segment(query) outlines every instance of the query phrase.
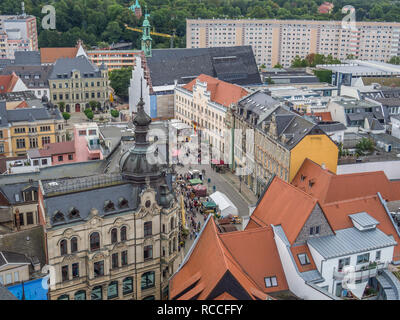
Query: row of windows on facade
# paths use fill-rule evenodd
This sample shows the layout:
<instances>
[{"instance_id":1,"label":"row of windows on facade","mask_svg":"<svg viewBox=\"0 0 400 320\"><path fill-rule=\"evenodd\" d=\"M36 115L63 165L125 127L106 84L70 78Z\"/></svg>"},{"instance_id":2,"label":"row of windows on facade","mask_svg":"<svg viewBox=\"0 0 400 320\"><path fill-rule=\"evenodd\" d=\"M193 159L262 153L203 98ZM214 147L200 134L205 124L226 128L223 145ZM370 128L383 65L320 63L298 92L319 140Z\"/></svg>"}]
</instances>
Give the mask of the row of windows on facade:
<instances>
[{"instance_id":1,"label":"row of windows on facade","mask_svg":"<svg viewBox=\"0 0 400 320\"><path fill-rule=\"evenodd\" d=\"M26 128L24 127L17 127L19 128L14 128L14 133L18 134L21 133L26 133ZM40 126L39 128L40 132L46 132L51 131L51 126L47 125L48 126ZM36 133L37 131L37 127L29 127L28 130L29 133Z\"/></svg>"},{"instance_id":2,"label":"row of windows on facade","mask_svg":"<svg viewBox=\"0 0 400 320\"><path fill-rule=\"evenodd\" d=\"M26 139L24 138L20 138L16 139L16 148L18 149L22 149L26 148ZM51 136L44 136L40 139L42 139L42 145L49 144L51 140L50 137ZM33 148L37 147L37 144L37 138L32 138L28 140L31 142L30 143L30 147ZM34 140L32 139L36 139L36 140Z\"/></svg>"},{"instance_id":3,"label":"row of windows on facade","mask_svg":"<svg viewBox=\"0 0 400 320\"><path fill-rule=\"evenodd\" d=\"M53 94L53 99L54 101L59 100L64 100L64 95L62 94L56 95L58 94ZM91 92L90 96L88 92L85 93L85 98L87 99L91 97L92 98L96 98L96 94L95 92ZM101 93L102 92L97 92L97 98L106 97L106 93L105 92ZM83 98L83 94L76 93L75 96L75 100L80 100L82 96L82 100ZM70 98L69 94L65 94L65 100L69 100ZM74 99L74 95L72 94L71 96L73 100Z\"/></svg>"},{"instance_id":4,"label":"row of windows on facade","mask_svg":"<svg viewBox=\"0 0 400 320\"><path fill-rule=\"evenodd\" d=\"M97 232L93 232L90 236L90 251L100 250L100 234ZM149 221L144 223L144 237L149 237L153 235L152 228L152 223L153 222ZM60 241L60 254L64 255L68 254L68 248L67 241L68 240L64 239ZM78 241L77 237L72 237L70 243L71 253L74 253L78 251ZM127 240L127 226L122 226L119 233L120 237L119 241L122 242ZM111 231L111 244L118 243L118 229L114 227ZM175 225L173 217L170 222L171 231ZM176 249L176 242L174 238L173 249L174 252ZM163 233L166 232L164 223L163 225ZM171 254L171 244L169 252Z\"/></svg>"},{"instance_id":5,"label":"row of windows on facade","mask_svg":"<svg viewBox=\"0 0 400 320\"><path fill-rule=\"evenodd\" d=\"M82 88L83 86L83 84L81 83L75 83L75 88ZM98 80L97 85L97 87L104 86L105 86L105 82L99 82ZM61 83L59 83L58 86L59 89L61 89L63 88L63 84ZM54 89L58 88L57 87L56 83L53 83L52 88ZM64 88L69 88L69 83L65 83L64 86ZM91 87L95 87L95 83L93 82L91 82L90 85ZM89 83L87 82L86 82L84 87L89 87ZM74 88L73 84L72 83L71 88Z\"/></svg>"},{"instance_id":6,"label":"row of windows on facade","mask_svg":"<svg viewBox=\"0 0 400 320\"><path fill-rule=\"evenodd\" d=\"M0 275L0 285L9 285L13 283L19 282L20 280L19 273L20 272L17 271L13 272L5 273L5 276L1 274Z\"/></svg>"},{"instance_id":7,"label":"row of windows on facade","mask_svg":"<svg viewBox=\"0 0 400 320\"><path fill-rule=\"evenodd\" d=\"M14 220L15 226L25 226L33 225L34 223L34 212L27 212L25 213L19 213L14 215ZM37 219L37 213L36 215L36 221Z\"/></svg>"},{"instance_id":8,"label":"row of windows on facade","mask_svg":"<svg viewBox=\"0 0 400 320\"><path fill-rule=\"evenodd\" d=\"M141 289L144 290L155 287L155 271L145 272L141 277ZM113 299L119 297L119 281L113 281L108 284L107 289L107 299ZM133 293L134 289L133 284L133 277L127 277L122 280L122 295L127 295ZM103 286L95 286L90 293L90 300L103 300ZM86 300L87 298L85 290L80 290L75 292L73 296L73 300ZM58 297L58 300L70 300L70 297L67 293ZM150 296L146 298L149 299L154 300L154 296Z\"/></svg>"}]
</instances>

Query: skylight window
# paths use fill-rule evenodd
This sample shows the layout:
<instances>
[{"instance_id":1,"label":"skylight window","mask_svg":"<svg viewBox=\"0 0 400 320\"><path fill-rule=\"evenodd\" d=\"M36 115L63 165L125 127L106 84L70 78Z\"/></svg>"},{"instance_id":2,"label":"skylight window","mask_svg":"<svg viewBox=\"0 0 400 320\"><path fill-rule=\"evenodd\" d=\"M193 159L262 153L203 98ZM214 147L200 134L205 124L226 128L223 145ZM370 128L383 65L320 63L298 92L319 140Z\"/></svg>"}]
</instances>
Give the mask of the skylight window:
<instances>
[{"instance_id":1,"label":"skylight window","mask_svg":"<svg viewBox=\"0 0 400 320\"><path fill-rule=\"evenodd\" d=\"M305 253L301 253L303 254L298 254L298 258L300 262L301 265L306 265L310 264L310 261L307 254Z\"/></svg>"},{"instance_id":2,"label":"skylight window","mask_svg":"<svg viewBox=\"0 0 400 320\"><path fill-rule=\"evenodd\" d=\"M277 280L276 276L271 276L273 277L266 277L264 278L266 287L268 288L270 287L274 287L278 286L277 284Z\"/></svg>"}]
</instances>

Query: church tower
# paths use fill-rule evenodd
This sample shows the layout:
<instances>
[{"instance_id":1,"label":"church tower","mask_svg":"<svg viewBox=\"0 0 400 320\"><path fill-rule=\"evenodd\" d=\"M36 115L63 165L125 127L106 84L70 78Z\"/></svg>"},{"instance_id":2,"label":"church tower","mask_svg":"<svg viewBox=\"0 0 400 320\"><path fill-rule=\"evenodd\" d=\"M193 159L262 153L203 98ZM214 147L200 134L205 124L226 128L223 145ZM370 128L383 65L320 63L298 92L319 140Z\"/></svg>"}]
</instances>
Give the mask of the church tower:
<instances>
[{"instance_id":1,"label":"church tower","mask_svg":"<svg viewBox=\"0 0 400 320\"><path fill-rule=\"evenodd\" d=\"M145 18L143 22L143 31L142 35L141 48L144 53L144 55L147 57L151 57L152 55L152 51L151 53L152 47L152 39L150 35L150 23L148 19L149 15L148 13L147 15L147 9L146 7Z\"/></svg>"}]
</instances>

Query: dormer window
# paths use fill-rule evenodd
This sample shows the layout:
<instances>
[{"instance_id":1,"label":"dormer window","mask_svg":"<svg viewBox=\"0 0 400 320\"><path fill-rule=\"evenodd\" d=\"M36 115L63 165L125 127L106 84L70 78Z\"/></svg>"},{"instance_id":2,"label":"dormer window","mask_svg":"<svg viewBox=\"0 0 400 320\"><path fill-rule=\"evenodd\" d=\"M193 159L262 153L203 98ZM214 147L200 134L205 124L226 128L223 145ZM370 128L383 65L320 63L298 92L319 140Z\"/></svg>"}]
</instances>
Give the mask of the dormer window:
<instances>
[{"instance_id":1,"label":"dormer window","mask_svg":"<svg viewBox=\"0 0 400 320\"><path fill-rule=\"evenodd\" d=\"M306 178L307 177L301 174L301 181L304 181Z\"/></svg>"},{"instance_id":2,"label":"dormer window","mask_svg":"<svg viewBox=\"0 0 400 320\"><path fill-rule=\"evenodd\" d=\"M271 276L273 277L266 277L264 278L265 282L265 286L268 288L270 287L274 287L278 286L277 284L277 280L276 276Z\"/></svg>"},{"instance_id":3,"label":"dormer window","mask_svg":"<svg viewBox=\"0 0 400 320\"><path fill-rule=\"evenodd\" d=\"M65 218L62 212L58 210L54 212L53 217L53 222L60 222L65 221Z\"/></svg>"},{"instance_id":4,"label":"dormer window","mask_svg":"<svg viewBox=\"0 0 400 320\"><path fill-rule=\"evenodd\" d=\"M115 207L113 202L109 200L107 200L106 202L105 200L104 207L104 211L107 212L115 210Z\"/></svg>"},{"instance_id":5,"label":"dormer window","mask_svg":"<svg viewBox=\"0 0 400 320\"><path fill-rule=\"evenodd\" d=\"M307 254L305 253L301 253L303 254L298 254L298 258L300 262L301 265L306 265L310 264L310 261Z\"/></svg>"},{"instance_id":6,"label":"dormer window","mask_svg":"<svg viewBox=\"0 0 400 320\"><path fill-rule=\"evenodd\" d=\"M78 211L75 207L71 207L69 211L69 218L71 219L75 219L80 217L79 213L79 209Z\"/></svg>"},{"instance_id":7,"label":"dormer window","mask_svg":"<svg viewBox=\"0 0 400 320\"><path fill-rule=\"evenodd\" d=\"M128 208L129 205L128 200L124 199L126 198L121 197L120 199L119 197L118 204L119 208Z\"/></svg>"},{"instance_id":8,"label":"dormer window","mask_svg":"<svg viewBox=\"0 0 400 320\"><path fill-rule=\"evenodd\" d=\"M315 183L313 180L309 180L309 186L310 188L313 187L313 186Z\"/></svg>"}]
</instances>

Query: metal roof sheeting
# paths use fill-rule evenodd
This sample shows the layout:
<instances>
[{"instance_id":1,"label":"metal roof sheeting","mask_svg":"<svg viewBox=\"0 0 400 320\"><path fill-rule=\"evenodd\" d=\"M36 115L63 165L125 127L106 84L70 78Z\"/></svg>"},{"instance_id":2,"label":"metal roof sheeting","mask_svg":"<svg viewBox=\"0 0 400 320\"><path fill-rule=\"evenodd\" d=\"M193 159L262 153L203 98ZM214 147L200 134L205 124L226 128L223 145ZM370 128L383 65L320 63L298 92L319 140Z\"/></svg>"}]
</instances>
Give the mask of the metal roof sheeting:
<instances>
[{"instance_id":1,"label":"metal roof sheeting","mask_svg":"<svg viewBox=\"0 0 400 320\"><path fill-rule=\"evenodd\" d=\"M327 236L308 239L307 243L320 253L325 259L329 259L342 256L375 250L381 248L398 245L392 236L387 235L378 229L364 231L360 231L355 228L349 228L336 231L336 235Z\"/></svg>"},{"instance_id":2,"label":"metal roof sheeting","mask_svg":"<svg viewBox=\"0 0 400 320\"><path fill-rule=\"evenodd\" d=\"M359 213L349 215L349 216L352 220L360 225L365 228L373 226L379 224L379 222L368 214L369 213L363 212Z\"/></svg>"}]
</instances>

